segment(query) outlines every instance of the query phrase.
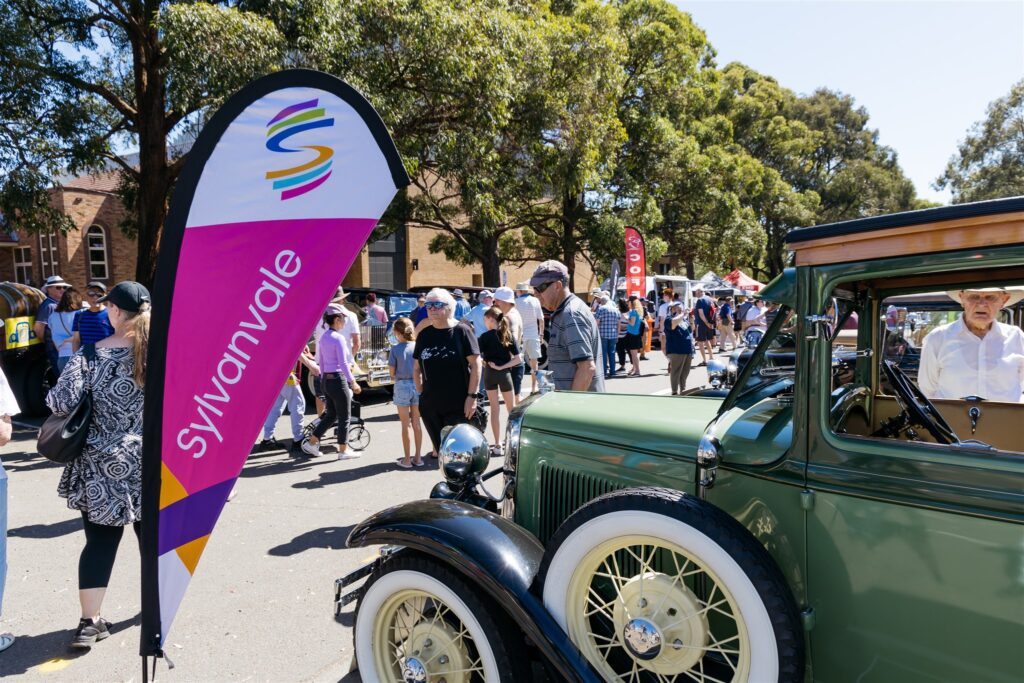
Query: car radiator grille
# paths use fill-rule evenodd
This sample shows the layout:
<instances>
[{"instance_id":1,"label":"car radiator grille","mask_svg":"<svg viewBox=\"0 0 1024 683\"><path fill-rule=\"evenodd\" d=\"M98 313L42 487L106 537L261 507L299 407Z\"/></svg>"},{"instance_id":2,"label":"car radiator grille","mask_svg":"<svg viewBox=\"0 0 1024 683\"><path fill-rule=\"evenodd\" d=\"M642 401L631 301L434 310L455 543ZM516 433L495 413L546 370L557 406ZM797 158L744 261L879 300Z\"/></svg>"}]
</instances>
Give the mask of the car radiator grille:
<instances>
[{"instance_id":1,"label":"car radiator grille","mask_svg":"<svg viewBox=\"0 0 1024 683\"><path fill-rule=\"evenodd\" d=\"M541 462L539 466L540 484L538 494L540 503L539 532L540 541L546 544L565 520L578 508L599 496L623 487L600 478L576 470L566 469Z\"/></svg>"}]
</instances>

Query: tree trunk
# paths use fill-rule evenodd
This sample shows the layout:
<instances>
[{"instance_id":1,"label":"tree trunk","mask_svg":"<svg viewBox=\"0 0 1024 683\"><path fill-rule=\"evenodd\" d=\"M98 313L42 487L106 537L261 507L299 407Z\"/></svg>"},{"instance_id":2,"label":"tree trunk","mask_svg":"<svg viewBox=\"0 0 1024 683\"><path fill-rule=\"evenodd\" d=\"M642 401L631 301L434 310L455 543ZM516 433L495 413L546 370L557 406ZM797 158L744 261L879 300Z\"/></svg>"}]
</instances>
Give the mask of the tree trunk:
<instances>
[{"instance_id":1,"label":"tree trunk","mask_svg":"<svg viewBox=\"0 0 1024 683\"><path fill-rule=\"evenodd\" d=\"M695 272L695 265L692 257L687 255L684 259L684 265L686 273L686 277L691 280L696 279Z\"/></svg>"},{"instance_id":2,"label":"tree trunk","mask_svg":"<svg viewBox=\"0 0 1024 683\"><path fill-rule=\"evenodd\" d=\"M136 123L139 136L139 173L137 211L137 249L136 280L151 288L154 284L154 277L161 236L168 209L168 198L170 177L167 153L167 129L164 75L161 71L162 49L157 28L156 17L159 3L147 3L146 18L152 20L145 23L137 44L133 44L133 55L138 119Z\"/></svg>"},{"instance_id":3,"label":"tree trunk","mask_svg":"<svg viewBox=\"0 0 1024 683\"><path fill-rule=\"evenodd\" d=\"M486 239L481 261L484 287L495 288L501 285L500 270L501 260L498 254L498 236L493 236Z\"/></svg>"},{"instance_id":4,"label":"tree trunk","mask_svg":"<svg viewBox=\"0 0 1024 683\"><path fill-rule=\"evenodd\" d=\"M583 206L583 196L567 193L563 196L562 211L561 259L568 271L568 287L571 292L575 292L575 261L578 250L577 239L577 227L581 217Z\"/></svg>"}]
</instances>

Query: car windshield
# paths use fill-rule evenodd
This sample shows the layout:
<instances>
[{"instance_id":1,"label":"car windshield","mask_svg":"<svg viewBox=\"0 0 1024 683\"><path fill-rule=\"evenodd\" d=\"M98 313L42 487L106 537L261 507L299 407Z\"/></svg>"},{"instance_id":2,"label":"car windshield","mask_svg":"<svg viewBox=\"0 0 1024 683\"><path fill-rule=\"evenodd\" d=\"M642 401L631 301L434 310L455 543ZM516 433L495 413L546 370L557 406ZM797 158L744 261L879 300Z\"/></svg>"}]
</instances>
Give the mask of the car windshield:
<instances>
[{"instance_id":1,"label":"car windshield","mask_svg":"<svg viewBox=\"0 0 1024 683\"><path fill-rule=\"evenodd\" d=\"M397 317L407 315L416 308L417 302L417 297L413 295L390 295L387 300L387 305L389 317Z\"/></svg>"},{"instance_id":2,"label":"car windshield","mask_svg":"<svg viewBox=\"0 0 1024 683\"><path fill-rule=\"evenodd\" d=\"M795 347L793 310L786 306L781 306L774 314L767 331L760 341L756 349L744 368L724 407L733 405L744 396L763 386L791 378L795 372Z\"/></svg>"}]
</instances>

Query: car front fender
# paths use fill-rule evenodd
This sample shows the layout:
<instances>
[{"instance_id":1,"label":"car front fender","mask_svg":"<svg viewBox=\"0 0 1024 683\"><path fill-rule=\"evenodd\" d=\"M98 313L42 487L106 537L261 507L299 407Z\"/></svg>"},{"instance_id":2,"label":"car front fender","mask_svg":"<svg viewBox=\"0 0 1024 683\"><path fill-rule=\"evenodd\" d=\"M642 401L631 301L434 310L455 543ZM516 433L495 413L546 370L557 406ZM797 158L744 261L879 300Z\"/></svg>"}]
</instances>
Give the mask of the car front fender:
<instances>
[{"instance_id":1,"label":"car front fender","mask_svg":"<svg viewBox=\"0 0 1024 683\"><path fill-rule=\"evenodd\" d=\"M444 562L467 577L502 608L538 648L553 668L566 680L597 683L602 680L545 608L541 599L530 590L543 557L544 547L528 532L502 517L474 506L452 500L421 500L386 509L372 516L354 528L348 537L347 546L351 548L380 544L394 544L428 554Z\"/></svg>"}]
</instances>

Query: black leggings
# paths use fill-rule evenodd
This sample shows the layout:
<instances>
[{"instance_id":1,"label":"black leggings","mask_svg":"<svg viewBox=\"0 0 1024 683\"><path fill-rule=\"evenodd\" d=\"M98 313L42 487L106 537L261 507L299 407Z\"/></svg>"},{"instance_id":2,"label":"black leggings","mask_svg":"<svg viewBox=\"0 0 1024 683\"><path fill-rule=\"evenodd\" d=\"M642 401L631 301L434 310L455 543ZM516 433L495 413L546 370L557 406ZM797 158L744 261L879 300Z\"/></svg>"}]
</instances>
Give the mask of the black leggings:
<instances>
[{"instance_id":1,"label":"black leggings","mask_svg":"<svg viewBox=\"0 0 1024 683\"><path fill-rule=\"evenodd\" d=\"M343 378L333 375L326 377L322 384L325 395L325 411L313 433L318 440L337 422L338 426L338 444L347 444L347 438L351 414L351 401L347 392L347 381Z\"/></svg>"},{"instance_id":2,"label":"black leggings","mask_svg":"<svg viewBox=\"0 0 1024 683\"><path fill-rule=\"evenodd\" d=\"M625 366L626 354L627 349L626 348L625 341L626 337L622 337L617 340L616 351L620 368Z\"/></svg>"},{"instance_id":3,"label":"black leggings","mask_svg":"<svg viewBox=\"0 0 1024 683\"><path fill-rule=\"evenodd\" d=\"M434 451L439 453L441 432L444 427L468 422L465 416L464 405L454 408L433 405L429 398L425 401L421 396L419 407L421 418L433 446Z\"/></svg>"},{"instance_id":4,"label":"black leggings","mask_svg":"<svg viewBox=\"0 0 1024 683\"><path fill-rule=\"evenodd\" d=\"M93 523L87 517L87 512L82 513L86 543L80 556L78 572L79 576L79 590L108 587L118 547L123 534L124 526L110 526ZM141 522L135 522L132 526L138 540L141 530Z\"/></svg>"}]
</instances>

